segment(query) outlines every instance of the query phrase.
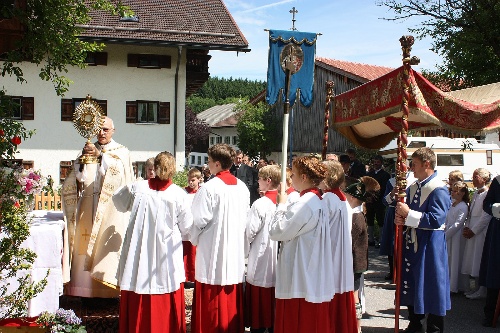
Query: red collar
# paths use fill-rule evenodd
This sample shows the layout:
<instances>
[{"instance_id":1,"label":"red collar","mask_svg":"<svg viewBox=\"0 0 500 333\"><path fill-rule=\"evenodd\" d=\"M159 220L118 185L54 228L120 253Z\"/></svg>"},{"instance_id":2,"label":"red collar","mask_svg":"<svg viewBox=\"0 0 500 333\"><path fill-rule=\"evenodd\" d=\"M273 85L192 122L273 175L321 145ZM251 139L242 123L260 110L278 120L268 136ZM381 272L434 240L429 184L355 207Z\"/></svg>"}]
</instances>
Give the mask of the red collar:
<instances>
[{"instance_id":1,"label":"red collar","mask_svg":"<svg viewBox=\"0 0 500 333\"><path fill-rule=\"evenodd\" d=\"M265 196L268 198L275 204L277 203L277 199L278 191L276 190L270 190L265 192Z\"/></svg>"},{"instance_id":2,"label":"red collar","mask_svg":"<svg viewBox=\"0 0 500 333\"><path fill-rule=\"evenodd\" d=\"M188 194L194 194L196 193L198 189L192 189L191 187L187 186L186 185L185 189Z\"/></svg>"},{"instance_id":3,"label":"red collar","mask_svg":"<svg viewBox=\"0 0 500 333\"><path fill-rule=\"evenodd\" d=\"M148 179L148 184L150 189L158 191L165 191L171 184L172 186L172 181L171 179L165 180L160 180L160 179L156 177L154 178Z\"/></svg>"},{"instance_id":4,"label":"red collar","mask_svg":"<svg viewBox=\"0 0 500 333\"><path fill-rule=\"evenodd\" d=\"M341 201L346 201L346 197L344 193L338 188L333 188L335 189L331 189L325 190L325 192L329 192L337 195Z\"/></svg>"},{"instance_id":5,"label":"red collar","mask_svg":"<svg viewBox=\"0 0 500 333\"><path fill-rule=\"evenodd\" d=\"M302 191L300 192L300 196L302 196L307 193L310 192L316 194L321 200L322 198L321 190L315 187L314 188L310 188Z\"/></svg>"},{"instance_id":6,"label":"red collar","mask_svg":"<svg viewBox=\"0 0 500 333\"><path fill-rule=\"evenodd\" d=\"M295 189L293 187L289 187L286 191L287 194L289 195L294 192L295 192Z\"/></svg>"},{"instance_id":7,"label":"red collar","mask_svg":"<svg viewBox=\"0 0 500 333\"><path fill-rule=\"evenodd\" d=\"M231 174L229 170L225 170L218 172L215 176L219 178L227 185L236 185L237 183L237 178Z\"/></svg>"}]
</instances>

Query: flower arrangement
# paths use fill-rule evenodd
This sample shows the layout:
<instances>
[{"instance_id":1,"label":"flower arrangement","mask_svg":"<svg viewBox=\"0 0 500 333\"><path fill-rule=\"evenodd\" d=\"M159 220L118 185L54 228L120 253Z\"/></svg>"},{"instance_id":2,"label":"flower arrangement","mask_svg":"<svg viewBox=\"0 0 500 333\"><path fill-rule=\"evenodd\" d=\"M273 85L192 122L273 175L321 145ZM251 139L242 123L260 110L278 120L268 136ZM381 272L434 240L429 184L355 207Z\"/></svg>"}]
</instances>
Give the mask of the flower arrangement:
<instances>
[{"instance_id":1,"label":"flower arrangement","mask_svg":"<svg viewBox=\"0 0 500 333\"><path fill-rule=\"evenodd\" d=\"M87 332L85 328L81 323L81 319L77 317L73 310L67 310L60 308L54 313L46 312L42 312L38 318L36 319L36 323L45 328L49 329L49 332L54 333L85 333Z\"/></svg>"},{"instance_id":2,"label":"flower arrangement","mask_svg":"<svg viewBox=\"0 0 500 333\"><path fill-rule=\"evenodd\" d=\"M26 203L34 202L34 198L36 194L40 194L44 190L48 190L48 185L47 178L41 175L40 171L31 169L15 168L4 167L0 169L0 180L2 181L2 185L0 185L0 201L12 200L12 201L17 202L22 201Z\"/></svg>"}]
</instances>

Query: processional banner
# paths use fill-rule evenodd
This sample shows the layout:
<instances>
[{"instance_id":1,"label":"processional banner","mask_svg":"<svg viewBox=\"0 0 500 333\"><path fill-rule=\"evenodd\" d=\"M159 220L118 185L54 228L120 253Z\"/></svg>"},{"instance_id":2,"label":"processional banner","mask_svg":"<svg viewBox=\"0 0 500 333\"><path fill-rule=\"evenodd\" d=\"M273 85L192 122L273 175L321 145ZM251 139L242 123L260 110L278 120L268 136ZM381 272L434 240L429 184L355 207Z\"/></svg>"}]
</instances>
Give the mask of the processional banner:
<instances>
[{"instance_id":1,"label":"processional banner","mask_svg":"<svg viewBox=\"0 0 500 333\"><path fill-rule=\"evenodd\" d=\"M267 83L266 100L268 104L272 105L276 103L280 95L284 103L286 98L284 93L285 83L285 75L284 67L286 61L292 61L294 67L300 69L292 74L290 81L289 96L290 107L295 103L298 88L300 91L300 101L306 108L312 104L313 98L314 69L315 51L317 33L301 32L294 30L287 31L279 30L269 30L269 53Z\"/></svg>"}]
</instances>

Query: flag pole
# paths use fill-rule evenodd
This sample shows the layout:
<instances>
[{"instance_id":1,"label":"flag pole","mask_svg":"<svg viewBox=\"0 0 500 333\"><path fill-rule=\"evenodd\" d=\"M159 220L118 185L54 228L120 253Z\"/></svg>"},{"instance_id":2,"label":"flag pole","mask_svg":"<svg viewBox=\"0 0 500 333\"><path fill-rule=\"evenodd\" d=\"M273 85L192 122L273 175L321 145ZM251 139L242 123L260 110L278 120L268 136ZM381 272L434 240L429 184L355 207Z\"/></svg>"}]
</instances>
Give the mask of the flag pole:
<instances>
[{"instance_id":1,"label":"flag pole","mask_svg":"<svg viewBox=\"0 0 500 333\"><path fill-rule=\"evenodd\" d=\"M287 162L288 140L289 118L290 103L289 96L290 83L292 72L289 66L293 66L290 60L285 60L285 64L284 68L285 74L285 98L283 124L282 154L281 173L281 184L280 195L284 195L286 191L286 172ZM292 50L293 53L293 47Z\"/></svg>"},{"instance_id":2,"label":"flag pole","mask_svg":"<svg viewBox=\"0 0 500 333\"><path fill-rule=\"evenodd\" d=\"M402 84L403 90L401 108L402 115L401 122L401 130L398 137L397 179L398 201L404 203L406 196L406 188L407 182L406 178L407 168L406 164L407 158L407 143L409 109L410 89L411 82L410 78L411 64L419 64L419 59L415 57L410 59L410 53L414 40L414 36L402 36L399 40L401 44L403 57L403 73ZM399 332L400 300L401 286L402 251L403 241L403 226L396 224L395 243L395 268L394 268L396 287L395 298L395 322L394 333Z\"/></svg>"},{"instance_id":3,"label":"flag pole","mask_svg":"<svg viewBox=\"0 0 500 333\"><path fill-rule=\"evenodd\" d=\"M330 112L331 102L334 96L333 93L334 82L332 81L327 81L326 84L326 104L325 108L324 127L323 147L322 154L322 160L326 160L327 149L328 143L328 136L329 124Z\"/></svg>"}]
</instances>

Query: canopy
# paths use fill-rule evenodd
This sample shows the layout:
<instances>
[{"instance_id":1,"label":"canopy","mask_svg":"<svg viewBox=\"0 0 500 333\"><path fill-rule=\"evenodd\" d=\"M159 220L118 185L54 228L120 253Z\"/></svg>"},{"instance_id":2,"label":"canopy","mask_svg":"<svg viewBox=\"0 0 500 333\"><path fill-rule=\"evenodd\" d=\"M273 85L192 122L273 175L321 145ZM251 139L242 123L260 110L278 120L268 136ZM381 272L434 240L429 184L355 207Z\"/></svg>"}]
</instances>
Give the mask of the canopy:
<instances>
[{"instance_id":1,"label":"canopy","mask_svg":"<svg viewBox=\"0 0 500 333\"><path fill-rule=\"evenodd\" d=\"M396 137L401 128L402 79L403 75L403 66L381 77L335 97L333 117L333 127L355 144L362 147L372 149L378 149L385 146ZM433 128L437 126L469 135L494 131L500 129L500 100L487 104L475 104L455 98L436 87L416 71L410 70L409 76L411 81L409 107L410 113L408 121L409 125L409 130Z\"/></svg>"}]
</instances>

